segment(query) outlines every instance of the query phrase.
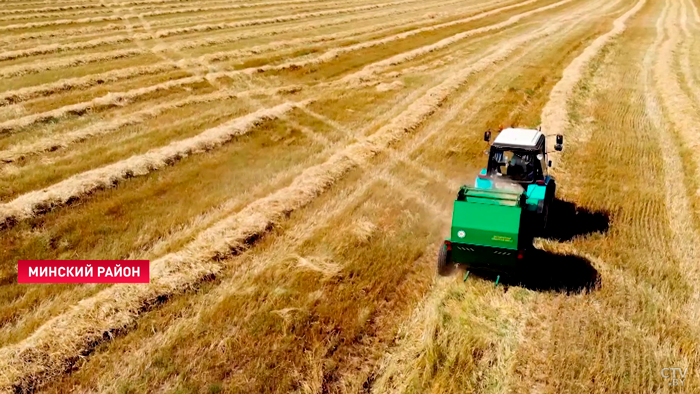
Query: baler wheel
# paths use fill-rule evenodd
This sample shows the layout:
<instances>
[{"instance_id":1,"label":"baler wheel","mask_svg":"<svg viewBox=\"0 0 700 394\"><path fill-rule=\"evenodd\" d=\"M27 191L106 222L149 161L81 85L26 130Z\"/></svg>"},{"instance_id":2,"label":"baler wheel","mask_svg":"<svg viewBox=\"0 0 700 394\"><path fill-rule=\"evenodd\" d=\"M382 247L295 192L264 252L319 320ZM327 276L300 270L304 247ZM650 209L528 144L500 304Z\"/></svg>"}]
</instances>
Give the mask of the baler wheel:
<instances>
[{"instance_id":1,"label":"baler wheel","mask_svg":"<svg viewBox=\"0 0 700 394\"><path fill-rule=\"evenodd\" d=\"M452 274L454 269L454 265L451 260L451 253L447 249L446 245L441 245L440 247L437 264L437 271L440 276L448 276Z\"/></svg>"}]
</instances>

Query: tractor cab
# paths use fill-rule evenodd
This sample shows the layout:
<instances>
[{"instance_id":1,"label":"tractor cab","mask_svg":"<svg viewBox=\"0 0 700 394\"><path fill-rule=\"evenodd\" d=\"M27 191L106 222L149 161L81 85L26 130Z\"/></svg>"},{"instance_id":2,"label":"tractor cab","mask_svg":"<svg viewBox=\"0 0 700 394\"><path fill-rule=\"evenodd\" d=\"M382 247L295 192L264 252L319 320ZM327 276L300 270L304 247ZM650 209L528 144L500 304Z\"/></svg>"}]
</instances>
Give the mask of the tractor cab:
<instances>
[{"instance_id":1,"label":"tractor cab","mask_svg":"<svg viewBox=\"0 0 700 394\"><path fill-rule=\"evenodd\" d=\"M548 159L546 148L546 137L538 130L509 128L502 131L496 138L490 148L489 157L486 168L482 170L479 178L487 182L477 182L477 188L481 186L485 188L492 188L491 183L511 183L519 184L525 188L530 184L546 182L548 176L547 169L551 164ZM558 136L555 149L560 150L562 142ZM485 140L490 141L490 130L485 135Z\"/></svg>"}]
</instances>

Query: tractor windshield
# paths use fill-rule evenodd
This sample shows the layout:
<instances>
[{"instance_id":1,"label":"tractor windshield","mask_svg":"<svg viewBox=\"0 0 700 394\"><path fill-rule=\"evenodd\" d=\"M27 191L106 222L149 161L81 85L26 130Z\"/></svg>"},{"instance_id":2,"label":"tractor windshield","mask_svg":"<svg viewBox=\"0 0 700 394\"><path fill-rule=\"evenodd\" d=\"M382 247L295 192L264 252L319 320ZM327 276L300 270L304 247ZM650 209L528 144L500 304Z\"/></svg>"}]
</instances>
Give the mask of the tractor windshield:
<instances>
[{"instance_id":1,"label":"tractor windshield","mask_svg":"<svg viewBox=\"0 0 700 394\"><path fill-rule=\"evenodd\" d=\"M490 154L488 174L493 177L506 177L514 181L523 182L529 182L534 181L536 173L536 162L535 153L526 151L516 150L501 150L492 148Z\"/></svg>"}]
</instances>

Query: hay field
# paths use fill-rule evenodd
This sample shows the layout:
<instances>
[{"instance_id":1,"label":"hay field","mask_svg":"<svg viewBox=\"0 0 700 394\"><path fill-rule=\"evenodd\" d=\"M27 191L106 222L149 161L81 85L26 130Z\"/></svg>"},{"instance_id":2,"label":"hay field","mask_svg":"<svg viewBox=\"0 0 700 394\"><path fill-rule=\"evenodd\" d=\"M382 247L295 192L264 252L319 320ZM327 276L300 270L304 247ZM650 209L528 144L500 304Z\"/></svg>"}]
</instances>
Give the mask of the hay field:
<instances>
[{"instance_id":1,"label":"hay field","mask_svg":"<svg viewBox=\"0 0 700 394\"><path fill-rule=\"evenodd\" d=\"M5 0L0 7L0 392L104 393L689 393L700 392L700 133L700 6L697 0L173 0ZM565 135L565 150L554 157L559 207L551 237L535 240L543 259L532 280L495 286L492 277L436 277L437 248L449 230L452 202L460 185L470 182L485 162L483 130L514 124ZM150 285L17 284L17 259L151 259ZM670 387L662 368L689 368L683 387Z\"/></svg>"}]
</instances>

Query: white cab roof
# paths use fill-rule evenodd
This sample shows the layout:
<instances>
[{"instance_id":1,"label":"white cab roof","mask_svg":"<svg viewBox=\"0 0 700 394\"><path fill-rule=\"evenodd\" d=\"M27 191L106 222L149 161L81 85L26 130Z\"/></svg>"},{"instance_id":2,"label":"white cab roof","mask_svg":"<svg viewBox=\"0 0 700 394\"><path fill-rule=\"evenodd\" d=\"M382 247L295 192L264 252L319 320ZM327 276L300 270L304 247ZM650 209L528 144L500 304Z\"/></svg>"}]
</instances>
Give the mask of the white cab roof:
<instances>
[{"instance_id":1,"label":"white cab roof","mask_svg":"<svg viewBox=\"0 0 700 394\"><path fill-rule=\"evenodd\" d=\"M505 146L511 146L528 147L532 148L536 147L538 141L543 134L537 130L514 128L508 128L501 131L494 141L494 145Z\"/></svg>"}]
</instances>

